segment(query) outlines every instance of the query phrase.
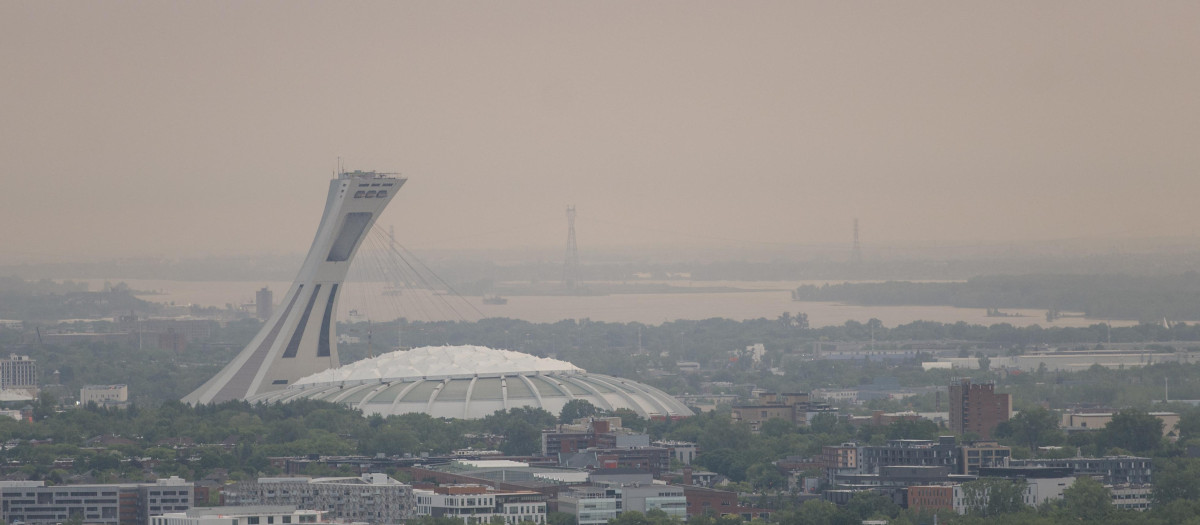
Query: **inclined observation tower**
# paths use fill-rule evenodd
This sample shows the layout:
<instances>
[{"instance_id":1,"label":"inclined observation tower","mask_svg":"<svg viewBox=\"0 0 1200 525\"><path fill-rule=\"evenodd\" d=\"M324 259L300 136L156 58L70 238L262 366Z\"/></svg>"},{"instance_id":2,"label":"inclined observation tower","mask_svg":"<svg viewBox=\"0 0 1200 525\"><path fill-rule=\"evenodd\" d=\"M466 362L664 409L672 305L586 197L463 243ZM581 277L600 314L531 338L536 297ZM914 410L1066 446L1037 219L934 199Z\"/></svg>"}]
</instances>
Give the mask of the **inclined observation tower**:
<instances>
[{"instance_id":1,"label":"inclined observation tower","mask_svg":"<svg viewBox=\"0 0 1200 525\"><path fill-rule=\"evenodd\" d=\"M323 215L312 245L296 278L282 299L282 303L266 321L259 332L241 352L217 374L183 399L186 403L201 404L245 399L260 394L288 387L298 379L339 365L335 318L338 295L357 249L377 218L407 179L392 174L360 171L342 171L330 183Z\"/></svg>"}]
</instances>

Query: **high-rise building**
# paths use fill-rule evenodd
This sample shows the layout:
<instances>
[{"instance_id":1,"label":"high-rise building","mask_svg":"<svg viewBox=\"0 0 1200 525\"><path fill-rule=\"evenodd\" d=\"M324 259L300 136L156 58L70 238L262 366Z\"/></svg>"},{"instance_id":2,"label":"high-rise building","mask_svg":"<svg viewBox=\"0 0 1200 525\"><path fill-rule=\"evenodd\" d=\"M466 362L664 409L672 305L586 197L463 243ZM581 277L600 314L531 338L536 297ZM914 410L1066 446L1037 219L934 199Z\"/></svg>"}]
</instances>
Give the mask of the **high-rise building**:
<instances>
[{"instance_id":1,"label":"high-rise building","mask_svg":"<svg viewBox=\"0 0 1200 525\"><path fill-rule=\"evenodd\" d=\"M951 430L959 434L973 433L984 439L990 439L997 425L1011 418L1011 394L996 394L994 383L973 384L968 378L954 379L949 387L948 399Z\"/></svg>"},{"instance_id":2,"label":"high-rise building","mask_svg":"<svg viewBox=\"0 0 1200 525\"><path fill-rule=\"evenodd\" d=\"M11 354L8 359L0 359L0 390L23 390L36 397L38 390L36 362L29 357L15 354Z\"/></svg>"},{"instance_id":3,"label":"high-rise building","mask_svg":"<svg viewBox=\"0 0 1200 525\"><path fill-rule=\"evenodd\" d=\"M274 311L254 338L225 368L195 391L184 397L185 402L196 404L243 399L257 394L284 388L298 379L339 365L335 315L339 290L363 238L406 179L383 173L355 171L341 173L330 181L324 213L303 266L282 300L280 309Z\"/></svg>"},{"instance_id":4,"label":"high-rise building","mask_svg":"<svg viewBox=\"0 0 1200 525\"><path fill-rule=\"evenodd\" d=\"M256 317L261 320L267 320L273 312L273 293L268 287L264 287L256 292L256 299L255 303L256 309Z\"/></svg>"}]
</instances>

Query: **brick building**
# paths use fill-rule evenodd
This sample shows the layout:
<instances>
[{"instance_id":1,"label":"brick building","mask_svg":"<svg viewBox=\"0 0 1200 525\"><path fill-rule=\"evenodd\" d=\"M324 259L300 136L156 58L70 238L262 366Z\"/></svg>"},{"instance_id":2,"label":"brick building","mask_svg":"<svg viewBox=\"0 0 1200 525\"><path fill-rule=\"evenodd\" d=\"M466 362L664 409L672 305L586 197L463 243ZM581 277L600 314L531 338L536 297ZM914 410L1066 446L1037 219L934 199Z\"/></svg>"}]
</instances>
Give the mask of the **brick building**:
<instances>
[{"instance_id":1,"label":"brick building","mask_svg":"<svg viewBox=\"0 0 1200 525\"><path fill-rule=\"evenodd\" d=\"M998 424L1009 420L1012 412L1010 394L996 394L994 383L973 384L968 378L954 379L949 386L948 398L951 430L959 434L973 433L985 439L990 439L994 430Z\"/></svg>"},{"instance_id":2,"label":"brick building","mask_svg":"<svg viewBox=\"0 0 1200 525\"><path fill-rule=\"evenodd\" d=\"M907 507L917 511L940 510L956 511L956 501L961 500L961 485L956 485L911 486L907 488Z\"/></svg>"}]
</instances>

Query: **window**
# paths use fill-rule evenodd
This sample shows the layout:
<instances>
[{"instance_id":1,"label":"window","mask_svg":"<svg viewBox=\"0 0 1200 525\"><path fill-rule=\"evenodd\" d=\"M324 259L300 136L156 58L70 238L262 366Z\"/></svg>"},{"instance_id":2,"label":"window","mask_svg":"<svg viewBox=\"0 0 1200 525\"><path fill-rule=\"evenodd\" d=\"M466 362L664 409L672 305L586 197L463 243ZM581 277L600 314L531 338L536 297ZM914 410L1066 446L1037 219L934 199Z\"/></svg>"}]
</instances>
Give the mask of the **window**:
<instances>
[{"instance_id":1,"label":"window","mask_svg":"<svg viewBox=\"0 0 1200 525\"><path fill-rule=\"evenodd\" d=\"M253 517L247 517L247 524L250 525L259 525L259 517L255 516L251 516Z\"/></svg>"}]
</instances>

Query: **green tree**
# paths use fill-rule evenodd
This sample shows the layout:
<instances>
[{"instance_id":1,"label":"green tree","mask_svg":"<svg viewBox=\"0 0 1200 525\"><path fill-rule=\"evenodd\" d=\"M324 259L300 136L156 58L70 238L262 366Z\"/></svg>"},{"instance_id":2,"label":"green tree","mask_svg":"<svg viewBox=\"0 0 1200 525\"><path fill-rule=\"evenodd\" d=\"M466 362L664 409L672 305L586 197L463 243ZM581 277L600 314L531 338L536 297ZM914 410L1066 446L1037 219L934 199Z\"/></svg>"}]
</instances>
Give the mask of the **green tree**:
<instances>
[{"instance_id":1,"label":"green tree","mask_svg":"<svg viewBox=\"0 0 1200 525\"><path fill-rule=\"evenodd\" d=\"M970 514L984 517L1016 512L1024 508L1024 492L1027 484L1023 481L1002 479L998 478L982 478L977 480L963 483L962 488L964 504Z\"/></svg>"},{"instance_id":2,"label":"green tree","mask_svg":"<svg viewBox=\"0 0 1200 525\"><path fill-rule=\"evenodd\" d=\"M566 403L560 413L558 420L561 423L570 423L577 419L579 419L593 416L598 413L598 409L588 401L583 399L572 399Z\"/></svg>"},{"instance_id":3,"label":"green tree","mask_svg":"<svg viewBox=\"0 0 1200 525\"><path fill-rule=\"evenodd\" d=\"M854 494L846 505L847 510L864 520L881 517L890 519L900 513L900 507L893 500L879 493L872 491L861 491Z\"/></svg>"},{"instance_id":4,"label":"green tree","mask_svg":"<svg viewBox=\"0 0 1200 525\"><path fill-rule=\"evenodd\" d=\"M810 423L811 432L823 434L831 434L837 432L838 420L837 415L829 412L823 412L814 416Z\"/></svg>"},{"instance_id":5,"label":"green tree","mask_svg":"<svg viewBox=\"0 0 1200 525\"><path fill-rule=\"evenodd\" d=\"M1036 407L1023 410L1011 419L997 426L996 433L997 437L1010 438L1015 442L1027 447L1032 453L1040 446L1051 445L1060 443L1062 439L1062 434L1058 429L1058 419L1054 413L1042 407Z\"/></svg>"},{"instance_id":6,"label":"green tree","mask_svg":"<svg viewBox=\"0 0 1200 525\"><path fill-rule=\"evenodd\" d=\"M787 481L775 465L768 463L758 463L749 467L746 471L746 478L754 487L757 491L776 490L781 489L786 487Z\"/></svg>"},{"instance_id":7,"label":"green tree","mask_svg":"<svg viewBox=\"0 0 1200 525\"><path fill-rule=\"evenodd\" d=\"M940 431L936 423L927 419L912 420L906 419L897 419L887 426L886 431L886 435L888 439L936 439Z\"/></svg>"},{"instance_id":8,"label":"green tree","mask_svg":"<svg viewBox=\"0 0 1200 525\"><path fill-rule=\"evenodd\" d=\"M575 515L570 513L554 511L556 512L548 512L547 517L547 525L577 525L577 521Z\"/></svg>"},{"instance_id":9,"label":"green tree","mask_svg":"<svg viewBox=\"0 0 1200 525\"><path fill-rule=\"evenodd\" d=\"M790 421L780 418L771 418L762 424L760 431L761 435L769 437L780 437L795 432L797 426Z\"/></svg>"},{"instance_id":10,"label":"green tree","mask_svg":"<svg viewBox=\"0 0 1200 525\"><path fill-rule=\"evenodd\" d=\"M1121 448L1139 454L1151 454L1160 447L1162 440L1163 421L1156 417L1138 409L1129 408L1119 411L1106 426L1104 432L1105 441L1108 446Z\"/></svg>"},{"instance_id":11,"label":"green tree","mask_svg":"<svg viewBox=\"0 0 1200 525\"><path fill-rule=\"evenodd\" d=\"M1110 515L1114 509L1111 498L1111 491L1099 482L1090 477L1084 476L1077 478L1074 483L1063 491L1062 505L1071 517L1082 519L1087 522L1098 522Z\"/></svg>"},{"instance_id":12,"label":"green tree","mask_svg":"<svg viewBox=\"0 0 1200 525\"><path fill-rule=\"evenodd\" d=\"M1190 458L1171 458L1154 460L1154 481L1152 491L1152 498L1156 506L1161 506L1177 500L1195 501L1200 500L1200 459Z\"/></svg>"},{"instance_id":13,"label":"green tree","mask_svg":"<svg viewBox=\"0 0 1200 525\"><path fill-rule=\"evenodd\" d=\"M650 522L642 512L628 510L623 512L615 518L609 520L609 525L650 525Z\"/></svg>"}]
</instances>

